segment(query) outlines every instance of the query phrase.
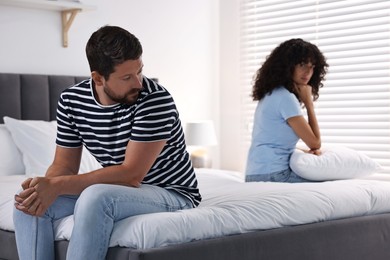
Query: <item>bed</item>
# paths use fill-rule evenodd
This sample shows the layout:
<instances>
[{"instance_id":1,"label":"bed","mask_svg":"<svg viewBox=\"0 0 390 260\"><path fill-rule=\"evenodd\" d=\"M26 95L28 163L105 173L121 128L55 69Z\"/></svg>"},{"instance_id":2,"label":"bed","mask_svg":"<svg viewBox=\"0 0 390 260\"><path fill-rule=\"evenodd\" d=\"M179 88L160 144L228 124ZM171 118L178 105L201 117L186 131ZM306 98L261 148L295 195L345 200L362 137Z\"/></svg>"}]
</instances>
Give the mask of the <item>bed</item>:
<instances>
[{"instance_id":1,"label":"bed","mask_svg":"<svg viewBox=\"0 0 390 260\"><path fill-rule=\"evenodd\" d=\"M148 214L125 219L116 223L111 239L107 259L149 260L204 259L264 259L269 260L280 259L343 260L390 259L390 182L372 177L297 184L279 183L244 183L240 173L215 169L195 169L203 199L201 205L196 209L167 213ZM18 140L32 136L46 150L38 154L48 154L46 142L55 135L55 115L57 99L61 90L87 77L0 73L0 134L5 131L3 117L7 116L13 119L15 130L8 133L9 137L16 132L25 132ZM38 165L29 165L25 157L26 149L21 152L15 144L12 153L19 153L19 163L15 166L15 155L10 163L13 163L12 174L3 164L0 170L0 259L18 260L12 221L13 194L18 190L19 185L32 168L38 172ZM66 250L73 223L71 216L55 223L56 235L56 259L65 259ZM97 167L91 158L83 154L84 168ZM14 144L0 136L3 148ZM0 151L0 158L6 158L12 152Z\"/></svg>"}]
</instances>

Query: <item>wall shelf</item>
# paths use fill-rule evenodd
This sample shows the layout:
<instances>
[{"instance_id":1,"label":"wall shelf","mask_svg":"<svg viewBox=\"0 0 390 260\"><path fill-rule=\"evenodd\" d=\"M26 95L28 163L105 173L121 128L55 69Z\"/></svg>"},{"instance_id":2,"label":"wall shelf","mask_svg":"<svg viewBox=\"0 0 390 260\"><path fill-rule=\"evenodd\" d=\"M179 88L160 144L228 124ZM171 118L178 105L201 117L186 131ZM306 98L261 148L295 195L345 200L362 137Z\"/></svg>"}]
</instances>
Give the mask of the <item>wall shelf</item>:
<instances>
[{"instance_id":1,"label":"wall shelf","mask_svg":"<svg viewBox=\"0 0 390 260\"><path fill-rule=\"evenodd\" d=\"M0 0L0 5L5 5L17 7L39 9L58 11L61 13L62 25L63 47L68 47L68 32L78 12L95 10L97 6L85 5L79 2L73 1L49 0Z\"/></svg>"}]
</instances>

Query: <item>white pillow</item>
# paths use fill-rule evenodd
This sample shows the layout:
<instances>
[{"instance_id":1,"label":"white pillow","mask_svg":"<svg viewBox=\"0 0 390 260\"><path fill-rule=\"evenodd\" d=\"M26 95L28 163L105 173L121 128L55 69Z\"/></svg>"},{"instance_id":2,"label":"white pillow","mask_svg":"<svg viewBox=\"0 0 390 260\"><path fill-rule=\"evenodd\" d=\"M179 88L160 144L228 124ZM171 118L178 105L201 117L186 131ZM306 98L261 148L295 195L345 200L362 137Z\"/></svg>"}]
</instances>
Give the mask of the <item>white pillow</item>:
<instances>
[{"instance_id":1,"label":"white pillow","mask_svg":"<svg viewBox=\"0 0 390 260\"><path fill-rule=\"evenodd\" d=\"M321 181L345 179L357 178L369 175L381 169L381 166L369 157L358 151L345 147L337 146L322 149L322 155L319 156L307 153L297 149L294 151L290 159L290 167L296 174L308 180L317 181Z\"/></svg>"},{"instance_id":2,"label":"white pillow","mask_svg":"<svg viewBox=\"0 0 390 260\"><path fill-rule=\"evenodd\" d=\"M23 175L25 172L25 168L22 160L22 156L20 152L14 142L9 132L4 124L0 124L0 142L1 146L0 153L0 176L17 175Z\"/></svg>"},{"instance_id":3,"label":"white pillow","mask_svg":"<svg viewBox=\"0 0 390 260\"><path fill-rule=\"evenodd\" d=\"M7 128L11 134L16 145L22 153L26 175L31 176L44 176L47 169L53 161L56 147L56 132L57 126L55 121L50 122L37 120L19 120L8 117L4 117L4 121ZM88 172L101 167L100 165L87 149L83 149L82 159L80 166L80 173Z\"/></svg>"}]
</instances>

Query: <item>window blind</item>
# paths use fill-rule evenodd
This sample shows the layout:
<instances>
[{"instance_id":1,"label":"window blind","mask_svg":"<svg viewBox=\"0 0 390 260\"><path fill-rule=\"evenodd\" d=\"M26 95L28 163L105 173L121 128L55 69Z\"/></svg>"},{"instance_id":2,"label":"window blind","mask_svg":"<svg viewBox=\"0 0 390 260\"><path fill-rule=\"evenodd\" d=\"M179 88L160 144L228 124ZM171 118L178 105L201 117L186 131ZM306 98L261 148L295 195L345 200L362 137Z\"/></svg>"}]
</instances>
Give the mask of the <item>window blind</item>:
<instances>
[{"instance_id":1,"label":"window blind","mask_svg":"<svg viewBox=\"0 0 390 260\"><path fill-rule=\"evenodd\" d=\"M324 87L320 89L320 97L315 103L317 117L321 131L323 146L338 145L346 146L362 152L374 159L383 166L383 172L390 174L390 11L390 1L360 0L335 1L309 0L294 1L284 0L240 0L240 65L241 109L242 118L241 127L241 146L247 151L250 145L254 111L256 103L252 101L251 94L252 85L255 73L272 50L283 41L293 38L301 38L316 44L326 57L329 67L324 83Z\"/></svg>"}]
</instances>

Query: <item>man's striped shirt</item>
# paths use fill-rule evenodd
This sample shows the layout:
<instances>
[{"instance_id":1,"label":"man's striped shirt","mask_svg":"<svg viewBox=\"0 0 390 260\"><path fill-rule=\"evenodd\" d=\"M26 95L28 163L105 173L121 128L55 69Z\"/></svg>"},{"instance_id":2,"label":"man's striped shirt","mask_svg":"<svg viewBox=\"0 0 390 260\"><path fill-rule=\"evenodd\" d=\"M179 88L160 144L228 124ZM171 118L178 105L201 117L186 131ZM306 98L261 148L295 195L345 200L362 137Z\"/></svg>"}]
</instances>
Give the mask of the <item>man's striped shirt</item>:
<instances>
[{"instance_id":1,"label":"man's striped shirt","mask_svg":"<svg viewBox=\"0 0 390 260\"><path fill-rule=\"evenodd\" d=\"M173 189L190 199L195 206L200 203L201 197L197 185L197 180L185 144L183 131L176 106L172 97L168 91L160 85L144 76L143 79L143 88L136 102L132 105L124 104L117 104L110 106L101 106L94 97L91 79L86 80L63 91L58 102L57 115L57 122L58 126L56 144L68 148L85 146L103 167L120 164L124 161L126 148L129 141L142 142L148 142L166 140L166 145L141 183L155 185L168 189Z\"/></svg>"}]
</instances>

